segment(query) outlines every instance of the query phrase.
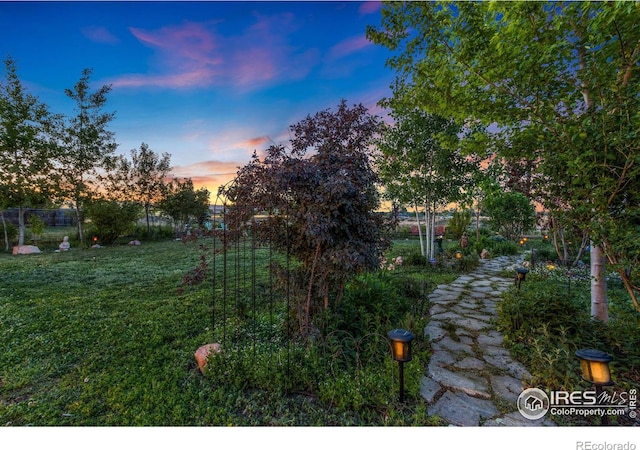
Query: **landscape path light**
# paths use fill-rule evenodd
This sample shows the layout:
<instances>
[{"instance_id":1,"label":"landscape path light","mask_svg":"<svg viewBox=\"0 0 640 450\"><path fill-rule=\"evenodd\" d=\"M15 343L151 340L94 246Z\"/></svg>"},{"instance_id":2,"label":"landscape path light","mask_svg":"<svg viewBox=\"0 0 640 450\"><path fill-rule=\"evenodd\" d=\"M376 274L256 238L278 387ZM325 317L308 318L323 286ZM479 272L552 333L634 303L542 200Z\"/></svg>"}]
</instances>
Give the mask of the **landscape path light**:
<instances>
[{"instance_id":1,"label":"landscape path light","mask_svg":"<svg viewBox=\"0 0 640 450\"><path fill-rule=\"evenodd\" d=\"M528 269L520 267L516 269L516 282L518 293L520 289L521 282L526 280L526 275L529 271Z\"/></svg>"},{"instance_id":2,"label":"landscape path light","mask_svg":"<svg viewBox=\"0 0 640 450\"><path fill-rule=\"evenodd\" d=\"M594 349L582 349L575 352L576 355L580 360L583 379L593 384L597 387L610 386L614 384L611 378L609 364L612 360L612 357L606 353L602 351Z\"/></svg>"},{"instance_id":3,"label":"landscape path light","mask_svg":"<svg viewBox=\"0 0 640 450\"><path fill-rule=\"evenodd\" d=\"M613 358L605 352L594 349L580 349L574 353L580 360L582 375L584 380L590 382L595 386L596 398L600 399L604 386L610 386L614 384L612 380L609 365ZM606 425L609 423L606 414L601 417L601 424Z\"/></svg>"},{"instance_id":4,"label":"landscape path light","mask_svg":"<svg viewBox=\"0 0 640 450\"><path fill-rule=\"evenodd\" d=\"M393 360L398 361L399 365L399 394L400 402L404 402L404 379L403 364L406 362L411 361L412 357L411 350L411 343L415 338L414 334L409 331L401 329L394 329L389 332L388 336L391 342L392 356Z\"/></svg>"}]
</instances>

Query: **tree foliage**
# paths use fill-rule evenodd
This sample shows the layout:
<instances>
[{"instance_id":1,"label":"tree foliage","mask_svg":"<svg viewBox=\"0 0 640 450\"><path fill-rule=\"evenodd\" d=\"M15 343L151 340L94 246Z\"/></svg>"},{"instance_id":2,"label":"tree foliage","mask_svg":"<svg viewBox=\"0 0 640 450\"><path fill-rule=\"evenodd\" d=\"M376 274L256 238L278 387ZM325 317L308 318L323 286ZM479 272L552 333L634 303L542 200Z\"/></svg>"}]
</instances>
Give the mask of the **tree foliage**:
<instances>
[{"instance_id":1,"label":"tree foliage","mask_svg":"<svg viewBox=\"0 0 640 450\"><path fill-rule=\"evenodd\" d=\"M418 108L405 108L401 103L389 102L392 109L390 114L394 120L394 124L385 127L381 137L377 142L379 151L376 160L376 166L385 187L386 196L396 204L413 206L418 216L418 210L424 208L427 220L426 233L426 244L423 254L428 258L433 258L433 232L437 210L453 202L461 201L469 190L469 182L473 168L472 161L463 155L458 145L458 136L463 130L454 120L427 113Z\"/></svg>"},{"instance_id":2,"label":"tree foliage","mask_svg":"<svg viewBox=\"0 0 640 450\"><path fill-rule=\"evenodd\" d=\"M260 241L270 244L275 249L294 258L296 266L275 268L293 288L296 301L294 306L300 332L304 335L313 332L313 314L329 307L329 298L339 300L346 282L351 275L379 267L380 256L389 243L385 238L386 223L384 216L376 212L379 206L378 178L370 163L369 148L379 129L379 118L371 115L363 105L348 107L344 99L335 111L324 110L306 118L290 127L292 136L289 148L279 145L272 145L261 160L256 154L250 163L240 169L235 181L221 191L233 205L228 214L231 235L239 236L246 224L253 225L252 230ZM258 223L254 220L256 212L264 212L268 218Z\"/></svg>"},{"instance_id":3,"label":"tree foliage","mask_svg":"<svg viewBox=\"0 0 640 450\"><path fill-rule=\"evenodd\" d=\"M209 191L205 188L195 189L192 180L188 178L181 181L175 178L166 185L163 198L157 203L157 207L167 215L172 218L176 234L181 234L185 232L187 227L191 221L200 221L209 211Z\"/></svg>"},{"instance_id":4,"label":"tree foliage","mask_svg":"<svg viewBox=\"0 0 640 450\"><path fill-rule=\"evenodd\" d=\"M121 236L125 234L131 229L140 215L140 205L134 202L124 202L103 198L93 198L86 202L86 217L91 220L90 232L98 239L98 243L106 245L111 245Z\"/></svg>"},{"instance_id":5,"label":"tree foliage","mask_svg":"<svg viewBox=\"0 0 640 450\"><path fill-rule=\"evenodd\" d=\"M467 229L471 223L471 213L469 209L461 211L457 210L456 209L453 213L451 218L448 223L447 228L447 232L451 233L452 237L457 240L461 238L463 233L467 232Z\"/></svg>"},{"instance_id":6,"label":"tree foliage","mask_svg":"<svg viewBox=\"0 0 640 450\"><path fill-rule=\"evenodd\" d=\"M486 213L490 216L489 224L493 230L499 233L508 239L514 240L518 239L528 232L533 229L536 220L534 208L529 199L523 194L519 192L509 191L502 191L491 195L486 199L484 204Z\"/></svg>"},{"instance_id":7,"label":"tree foliage","mask_svg":"<svg viewBox=\"0 0 640 450\"><path fill-rule=\"evenodd\" d=\"M5 60L6 78L0 85L0 205L14 207L19 209L19 230L18 245L24 245L25 225L24 214L26 208L43 205L49 200L53 183L52 160L47 131L51 116L45 104L41 103L34 95L28 94L18 76L15 61L9 57Z\"/></svg>"},{"instance_id":8,"label":"tree foliage","mask_svg":"<svg viewBox=\"0 0 640 450\"><path fill-rule=\"evenodd\" d=\"M426 110L493 127L483 143L499 151L502 158L520 160L524 152L537 176L535 189L544 205L564 220L579 224L591 235L593 261L602 250L622 278L637 308L640 244L631 238L638 235L638 207L640 200L639 130L640 126L640 73L640 5L636 2L393 2L383 6L381 28L368 28L369 38L395 52L387 64L398 72L398 92L404 103L420 106ZM605 274L592 266L592 277L603 281Z\"/></svg>"},{"instance_id":9,"label":"tree foliage","mask_svg":"<svg viewBox=\"0 0 640 450\"><path fill-rule=\"evenodd\" d=\"M92 92L90 88L91 69L84 69L79 80L72 89L65 89L65 95L75 102L75 116L63 119L59 124L58 137L59 153L57 160L61 180L60 187L60 194L61 198L71 203L76 213L80 242L85 243L83 228L83 205L97 189L97 177L99 169L104 168L108 158L114 153L117 146L114 140L114 134L108 128L109 123L114 119L115 113L103 112L111 87L107 85L103 86Z\"/></svg>"},{"instance_id":10,"label":"tree foliage","mask_svg":"<svg viewBox=\"0 0 640 450\"><path fill-rule=\"evenodd\" d=\"M133 197L143 205L145 211L147 226L147 232L150 236L150 211L153 206L160 201L166 188L165 178L171 169L170 154L166 153L159 155L149 148L149 146L143 142L138 150L132 149L131 151L133 191Z\"/></svg>"}]
</instances>

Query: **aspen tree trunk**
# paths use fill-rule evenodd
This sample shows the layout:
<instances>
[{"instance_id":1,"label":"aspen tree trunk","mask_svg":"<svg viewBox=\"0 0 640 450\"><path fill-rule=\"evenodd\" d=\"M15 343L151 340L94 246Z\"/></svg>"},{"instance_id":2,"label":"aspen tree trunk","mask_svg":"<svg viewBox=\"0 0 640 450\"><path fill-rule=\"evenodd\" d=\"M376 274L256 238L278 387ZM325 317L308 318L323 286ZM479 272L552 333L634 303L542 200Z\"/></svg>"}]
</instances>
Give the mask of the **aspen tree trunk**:
<instances>
[{"instance_id":1,"label":"aspen tree trunk","mask_svg":"<svg viewBox=\"0 0 640 450\"><path fill-rule=\"evenodd\" d=\"M416 216L418 230L420 243L421 255L425 257L425 250L423 242L422 232L420 224L419 212L418 209L417 204L414 203L415 212Z\"/></svg>"},{"instance_id":2,"label":"aspen tree trunk","mask_svg":"<svg viewBox=\"0 0 640 450\"><path fill-rule=\"evenodd\" d=\"M24 210L22 206L21 205L18 209L19 229L18 242L18 246L20 246L24 245L25 233Z\"/></svg>"},{"instance_id":3,"label":"aspen tree trunk","mask_svg":"<svg viewBox=\"0 0 640 450\"><path fill-rule=\"evenodd\" d=\"M603 248L600 246L594 246L591 241L590 252L591 297L591 316L604 322L608 321L608 306L605 262ZM587 110L591 110L594 106L594 102L586 81L581 81L581 90ZM587 66L587 50L584 44L581 43L578 48L578 53L580 69L585 70Z\"/></svg>"},{"instance_id":4,"label":"aspen tree trunk","mask_svg":"<svg viewBox=\"0 0 640 450\"><path fill-rule=\"evenodd\" d=\"M608 322L607 280L606 282L605 258L602 247L593 245L591 241L590 263L591 281L591 316L603 322Z\"/></svg>"}]
</instances>

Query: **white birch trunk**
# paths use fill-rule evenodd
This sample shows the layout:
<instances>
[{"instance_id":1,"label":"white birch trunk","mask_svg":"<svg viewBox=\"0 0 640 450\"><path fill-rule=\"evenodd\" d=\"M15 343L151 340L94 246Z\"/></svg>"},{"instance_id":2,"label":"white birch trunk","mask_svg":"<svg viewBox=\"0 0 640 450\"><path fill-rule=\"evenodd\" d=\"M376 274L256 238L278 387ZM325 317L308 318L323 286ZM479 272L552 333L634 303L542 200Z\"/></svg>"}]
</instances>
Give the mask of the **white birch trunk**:
<instances>
[{"instance_id":1,"label":"white birch trunk","mask_svg":"<svg viewBox=\"0 0 640 450\"><path fill-rule=\"evenodd\" d=\"M427 260L429 260L431 251L431 234L430 230L431 218L431 212L429 208L427 203L425 203L425 256Z\"/></svg>"},{"instance_id":2,"label":"white birch trunk","mask_svg":"<svg viewBox=\"0 0 640 450\"><path fill-rule=\"evenodd\" d=\"M421 253L422 256L425 256L425 251L423 241L422 232L420 223L419 212L417 207L418 206L414 204L415 211L416 215L417 224L419 236Z\"/></svg>"},{"instance_id":3,"label":"white birch trunk","mask_svg":"<svg viewBox=\"0 0 640 450\"><path fill-rule=\"evenodd\" d=\"M24 211L21 205L18 209L19 232L18 237L18 246L20 246L24 245L25 233Z\"/></svg>"},{"instance_id":4,"label":"white birch trunk","mask_svg":"<svg viewBox=\"0 0 640 450\"><path fill-rule=\"evenodd\" d=\"M596 319L604 322L608 322L608 310L607 287L604 252L601 246L594 246L591 241L590 262L591 286L591 316Z\"/></svg>"}]
</instances>

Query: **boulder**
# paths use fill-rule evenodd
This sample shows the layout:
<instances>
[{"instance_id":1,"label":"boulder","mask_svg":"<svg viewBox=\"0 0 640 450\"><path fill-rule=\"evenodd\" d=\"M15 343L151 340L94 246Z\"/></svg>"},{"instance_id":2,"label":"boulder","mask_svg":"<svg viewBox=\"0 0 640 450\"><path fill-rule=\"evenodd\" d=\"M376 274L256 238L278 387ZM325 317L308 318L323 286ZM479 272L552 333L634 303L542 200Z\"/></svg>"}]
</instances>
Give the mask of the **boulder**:
<instances>
[{"instance_id":1,"label":"boulder","mask_svg":"<svg viewBox=\"0 0 640 450\"><path fill-rule=\"evenodd\" d=\"M128 245L134 245L138 246L142 244L141 243L139 240L133 240L129 242Z\"/></svg>"},{"instance_id":2,"label":"boulder","mask_svg":"<svg viewBox=\"0 0 640 450\"><path fill-rule=\"evenodd\" d=\"M221 352L221 347L219 343L214 343L208 344L202 346L197 349L194 355L199 368L202 373L204 373L208 358L212 353L216 354Z\"/></svg>"},{"instance_id":3,"label":"boulder","mask_svg":"<svg viewBox=\"0 0 640 450\"><path fill-rule=\"evenodd\" d=\"M40 249L36 246L32 245L24 245L20 246L14 246L13 249L13 255L20 254L29 254L42 253Z\"/></svg>"}]
</instances>

